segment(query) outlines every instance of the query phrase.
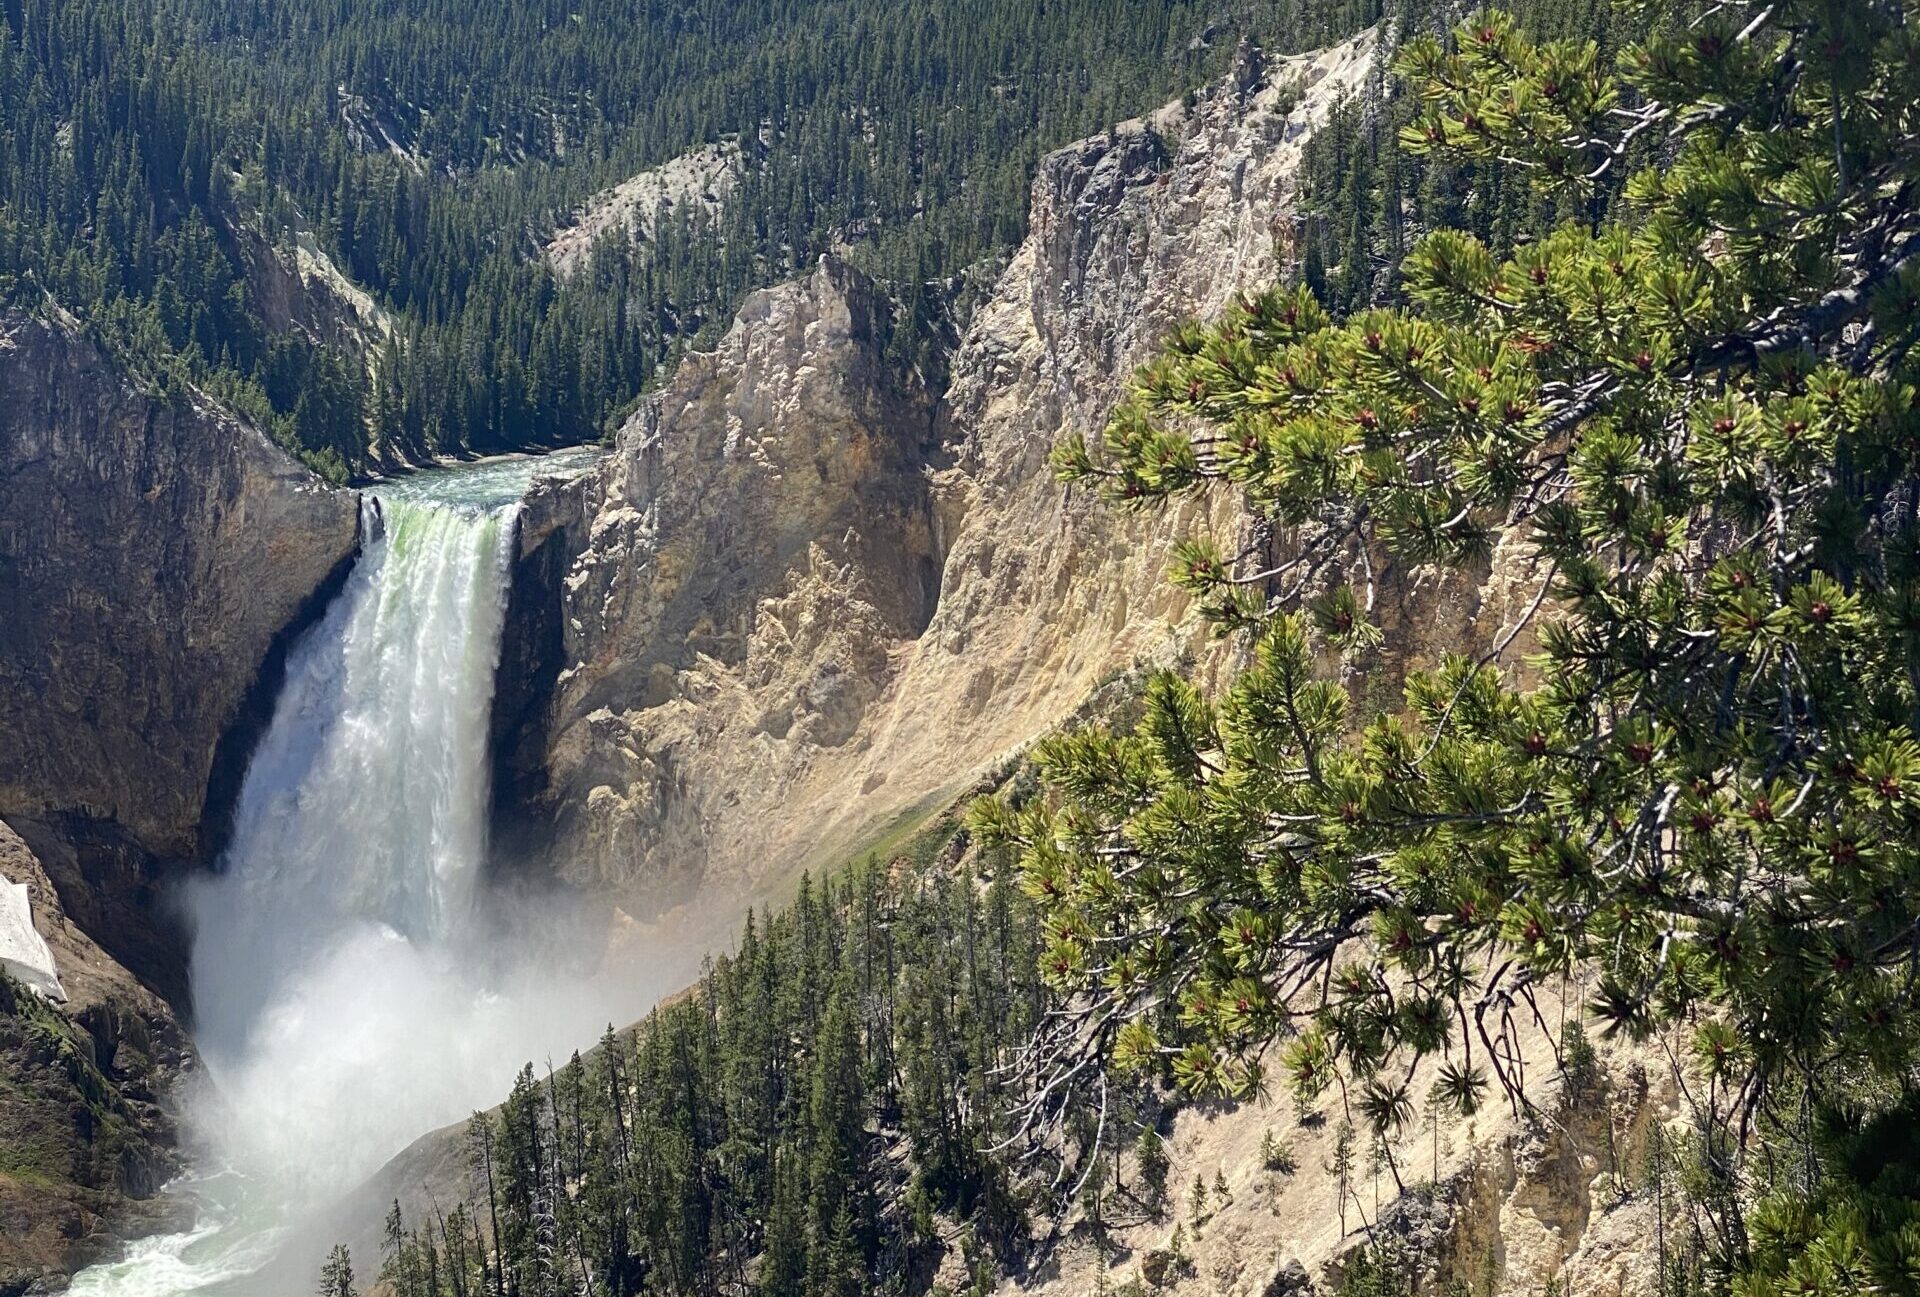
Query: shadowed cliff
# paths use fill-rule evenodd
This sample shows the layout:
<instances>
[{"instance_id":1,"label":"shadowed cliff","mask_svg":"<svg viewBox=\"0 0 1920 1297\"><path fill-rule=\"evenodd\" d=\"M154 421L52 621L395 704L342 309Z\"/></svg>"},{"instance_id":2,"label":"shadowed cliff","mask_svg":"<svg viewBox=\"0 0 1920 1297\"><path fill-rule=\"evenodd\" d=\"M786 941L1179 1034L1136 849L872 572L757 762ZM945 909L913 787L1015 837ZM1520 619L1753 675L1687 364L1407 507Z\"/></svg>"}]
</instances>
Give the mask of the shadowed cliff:
<instances>
[{"instance_id":1,"label":"shadowed cliff","mask_svg":"<svg viewBox=\"0 0 1920 1297\"><path fill-rule=\"evenodd\" d=\"M162 900L168 876L211 855L223 803L237 790L250 742L272 702L277 664L294 629L314 615L357 547L357 509L352 495L327 488L248 425L191 389L159 397L134 382L73 328L57 320L14 314L0 322L0 566L0 815L35 849L74 920L147 983L184 1006L184 947Z\"/></svg>"}]
</instances>

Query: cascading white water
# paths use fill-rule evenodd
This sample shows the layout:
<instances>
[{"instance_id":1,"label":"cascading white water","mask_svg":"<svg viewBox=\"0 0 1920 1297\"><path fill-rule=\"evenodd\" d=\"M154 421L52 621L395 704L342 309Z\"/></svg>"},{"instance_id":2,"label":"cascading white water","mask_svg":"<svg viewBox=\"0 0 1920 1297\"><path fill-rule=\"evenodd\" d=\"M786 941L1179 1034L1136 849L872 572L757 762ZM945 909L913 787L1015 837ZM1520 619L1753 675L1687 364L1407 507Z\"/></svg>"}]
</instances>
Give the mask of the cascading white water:
<instances>
[{"instance_id":1,"label":"cascading white water","mask_svg":"<svg viewBox=\"0 0 1920 1297\"><path fill-rule=\"evenodd\" d=\"M484 850L489 716L502 619L513 509L450 508L369 497L363 505L366 549L343 597L293 654L275 716L249 767L222 876L195 887L190 904L195 930L191 969L197 1042L215 1080L246 1102L229 1104L224 1152L233 1158L297 1171L308 1189L344 1188L393 1138L418 1133L421 1116L399 1077L389 1092L354 1096L373 1103L322 1130L302 1118L371 1061L394 1058L393 1029L411 1025L412 1014L342 1013L339 1001L424 994L416 964L462 963L473 880Z\"/></svg>"},{"instance_id":2,"label":"cascading white water","mask_svg":"<svg viewBox=\"0 0 1920 1297\"><path fill-rule=\"evenodd\" d=\"M515 509L534 467L526 461L409 479L364 503L365 547L343 593L294 648L272 720L249 766L221 870L187 888L183 901L194 928L191 968L197 1039L211 1083L188 1104L198 1177L185 1190L204 1207L196 1230L137 1243L125 1258L78 1275L72 1291L82 1297L156 1297L211 1292L252 1293L247 1277L273 1257L291 1227L330 1198L346 1192L416 1136L497 1100L520 1062L588 1042L617 1010L608 995L568 977L536 942L505 947L477 922L476 883L486 844L490 708L501 635Z\"/></svg>"}]
</instances>

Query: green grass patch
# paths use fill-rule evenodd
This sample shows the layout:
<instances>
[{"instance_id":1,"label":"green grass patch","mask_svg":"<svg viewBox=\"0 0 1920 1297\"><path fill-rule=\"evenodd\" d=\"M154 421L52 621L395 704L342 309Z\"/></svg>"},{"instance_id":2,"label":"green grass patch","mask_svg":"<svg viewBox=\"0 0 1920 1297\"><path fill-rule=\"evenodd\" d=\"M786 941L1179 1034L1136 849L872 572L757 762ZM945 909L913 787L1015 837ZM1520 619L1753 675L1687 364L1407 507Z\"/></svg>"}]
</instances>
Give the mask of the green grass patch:
<instances>
[{"instance_id":1,"label":"green grass patch","mask_svg":"<svg viewBox=\"0 0 1920 1297\"><path fill-rule=\"evenodd\" d=\"M959 829L965 803L970 799L971 779L953 782L888 815L876 818L846 837L818 843L799 865L768 885L754 898L757 903L784 904L792 899L802 873L816 877L834 876L857 862L871 857L887 861L904 855L924 868Z\"/></svg>"}]
</instances>

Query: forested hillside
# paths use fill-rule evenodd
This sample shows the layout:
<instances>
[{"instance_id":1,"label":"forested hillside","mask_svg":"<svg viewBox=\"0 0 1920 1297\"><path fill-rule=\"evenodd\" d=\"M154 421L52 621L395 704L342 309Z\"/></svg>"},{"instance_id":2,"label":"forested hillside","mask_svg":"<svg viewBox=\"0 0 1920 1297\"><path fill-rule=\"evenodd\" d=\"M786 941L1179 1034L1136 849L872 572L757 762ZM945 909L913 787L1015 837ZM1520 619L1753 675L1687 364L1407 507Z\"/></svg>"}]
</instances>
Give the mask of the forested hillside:
<instances>
[{"instance_id":1,"label":"forested hillside","mask_svg":"<svg viewBox=\"0 0 1920 1297\"><path fill-rule=\"evenodd\" d=\"M1403 79L1386 78L1377 97L1349 99L1308 141L1300 183L1305 202L1294 259L1295 276L1335 311L1348 312L1401 298L1401 261L1423 232L1444 228L1468 230L1498 249L1544 234L1566 219L1598 219L1611 209L1633 165L1617 166L1592 192L1577 199L1537 193L1524 170L1495 159L1424 154L1404 146L1400 133L1420 116L1420 98ZM1503 7L1528 34L1538 39L1592 39L1600 57L1610 57L1648 31L1657 8L1619 6L1609 0L1521 0ZM1396 45L1422 32L1436 32L1472 6L1413 3L1387 6L1387 23ZM1631 152L1634 165L1655 155L1650 140Z\"/></svg>"},{"instance_id":2,"label":"forested hillside","mask_svg":"<svg viewBox=\"0 0 1920 1297\"><path fill-rule=\"evenodd\" d=\"M1310 46L1373 20L1378 0L1070 3L788 0L510 5L489 16L440 0L321 4L216 0L8 0L0 61L0 293L37 307L51 300L76 313L156 381L191 380L221 392L335 475L366 466L375 451L403 456L593 438L675 352L721 320L744 289L780 279L835 241L856 240L869 267L902 287L901 361L930 363L944 326L946 280L1019 238L1032 164L1043 150L1159 103L1217 71L1243 33L1280 48ZM595 189L702 143L736 139L749 158L742 185L717 218L680 213L644 251L616 247L562 284L535 254L538 239ZM249 277L267 247L289 254L303 236L376 296L396 323L356 354L266 324Z\"/></svg>"},{"instance_id":3,"label":"forested hillside","mask_svg":"<svg viewBox=\"0 0 1920 1297\"><path fill-rule=\"evenodd\" d=\"M660 1009L630 1035L609 1033L592 1053L549 1073L526 1069L499 1111L475 1117L468 1131L475 1195L433 1219L408 1219L394 1206L379 1274L397 1297L455 1297L491 1293L759 1292L774 1297L925 1291L952 1244L987 1286L1033 1252L1037 1219L1069 1197L1094 1147L1113 1149L1159 1116L1133 1089L1113 1089L1111 1124L1076 1131L1075 1165L1030 1176L993 1148L1014 1129L1016 1093L999 1079L1033 1034L1049 1001L1038 974L1039 924L1012 871L971 852L949 819L891 864L870 861L820 886L803 881L797 899L777 914L748 919L734 954L716 961L691 993ZM346 1297L356 1263L367 1280L376 1260L337 1252L321 1287L331 1297ZM1119 1201L1151 1208L1164 1184L1130 1184Z\"/></svg>"}]
</instances>

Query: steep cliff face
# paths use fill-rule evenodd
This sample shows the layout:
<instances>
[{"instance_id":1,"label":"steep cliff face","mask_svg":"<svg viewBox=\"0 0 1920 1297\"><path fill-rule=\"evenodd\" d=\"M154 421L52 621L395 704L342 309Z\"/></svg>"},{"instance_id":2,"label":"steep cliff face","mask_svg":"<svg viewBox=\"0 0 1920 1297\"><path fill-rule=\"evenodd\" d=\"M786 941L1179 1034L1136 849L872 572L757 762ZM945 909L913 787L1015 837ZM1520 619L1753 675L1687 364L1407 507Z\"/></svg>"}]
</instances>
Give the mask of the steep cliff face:
<instances>
[{"instance_id":1,"label":"steep cliff face","mask_svg":"<svg viewBox=\"0 0 1920 1297\"><path fill-rule=\"evenodd\" d=\"M253 306L270 330L296 332L317 344L329 346L367 362L394 331L394 323L370 293L352 281L320 246L311 229L294 229L292 249L270 246L252 226L235 221L225 234L244 269Z\"/></svg>"},{"instance_id":2,"label":"steep cliff face","mask_svg":"<svg viewBox=\"0 0 1920 1297\"><path fill-rule=\"evenodd\" d=\"M1230 76L1191 100L1051 155L1035 178L1031 230L958 350L947 395L932 414L882 364L880 315L857 276L831 260L806 281L754 297L716 354L694 357L621 433L617 454L583 484L536 490L525 511L509 649L541 664L527 688L504 699L500 792L514 850L542 850L562 874L652 911L695 895L735 898L865 847L1069 714L1103 676L1196 642L1184 599L1163 580L1169 541L1197 527L1243 528L1228 503L1133 521L1057 486L1044 466L1049 448L1069 430L1093 431L1167 329L1278 273L1302 142L1338 98L1364 84L1374 64L1371 35L1316 56L1270 61L1246 51Z\"/></svg>"},{"instance_id":3,"label":"steep cliff face","mask_svg":"<svg viewBox=\"0 0 1920 1297\"><path fill-rule=\"evenodd\" d=\"M252 732L267 718L286 641L343 574L357 543L357 510L351 495L327 489L248 426L191 392L161 400L139 390L71 327L16 314L0 321L0 590L0 813L36 851L71 918L150 985L183 1004L182 949L158 903L160 881L175 864L205 858L219 837L222 808L237 790Z\"/></svg>"},{"instance_id":4,"label":"steep cliff face","mask_svg":"<svg viewBox=\"0 0 1920 1297\"><path fill-rule=\"evenodd\" d=\"M178 1207L155 1199L161 1186L176 1169L173 1117L166 1100L178 1077L193 1066L192 1050L169 1008L80 930L67 916L39 860L5 824L0 822L0 879L29 888L34 924L51 948L67 999L50 1005L17 987L0 983L0 1223L0 1294L33 1290L107 1254L120 1240L175 1223Z\"/></svg>"},{"instance_id":5,"label":"steep cliff face","mask_svg":"<svg viewBox=\"0 0 1920 1297\"><path fill-rule=\"evenodd\" d=\"M509 678L496 707L533 725L505 737L500 784L535 805L567 848L556 855L570 877L656 910L689 898L719 827L765 815L818 752L847 745L890 680L890 652L925 626L937 587L933 513L923 467L932 449L927 400L885 366L886 306L861 274L829 257L808 279L753 296L716 351L687 358L666 390L648 401L621 432L619 449L602 468L573 484L538 486L523 510L520 571L505 659L529 665L535 688L553 676L550 695L528 699ZM558 616L560 640L527 631L527 601L535 618Z\"/></svg>"},{"instance_id":6,"label":"steep cliff face","mask_svg":"<svg viewBox=\"0 0 1920 1297\"><path fill-rule=\"evenodd\" d=\"M1648 1187L1653 1132L1671 1122L1685 1128L1684 1106L1669 1059L1658 1046L1599 1045L1590 1060L1562 1071L1546 1032L1524 1027L1515 1032L1529 1110L1497 1094L1471 1119L1426 1109L1391 1139L1392 1165L1377 1157L1360 1113L1344 1188L1334 1171L1343 1111L1337 1094L1303 1115L1283 1092L1262 1103L1188 1105L1162 1124L1168 1188L1157 1212L1140 1209L1143 1181L1130 1156L1119 1171L1131 1196L1119 1196L1097 1237L1079 1209L1060 1223L1061 1244L1037 1273L1001 1284L1002 1297L1084 1297L1131 1290L1204 1297L1333 1297L1364 1248L1409 1287L1362 1287L1363 1292L1469 1293L1479 1297L1532 1297L1557 1292L1584 1297L1655 1297L1659 1290L1658 1211L1664 1204ZM1427 1095L1440 1063L1432 1058L1415 1069L1409 1093ZM964 1281L959 1256L947 1256L942 1277L956 1290Z\"/></svg>"}]
</instances>

